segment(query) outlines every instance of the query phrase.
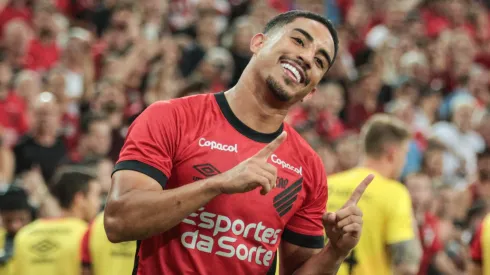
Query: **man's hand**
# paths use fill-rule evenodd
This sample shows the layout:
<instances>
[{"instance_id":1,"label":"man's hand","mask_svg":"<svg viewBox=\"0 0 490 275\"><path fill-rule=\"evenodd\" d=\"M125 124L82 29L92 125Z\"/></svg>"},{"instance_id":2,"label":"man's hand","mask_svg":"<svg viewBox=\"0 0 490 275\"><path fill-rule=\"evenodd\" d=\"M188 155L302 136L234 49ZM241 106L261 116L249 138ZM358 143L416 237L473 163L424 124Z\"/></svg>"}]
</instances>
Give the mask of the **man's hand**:
<instances>
[{"instance_id":1,"label":"man's hand","mask_svg":"<svg viewBox=\"0 0 490 275\"><path fill-rule=\"evenodd\" d=\"M374 175L368 175L357 187L350 198L339 211L332 213L330 212L325 214L323 218L324 225L329 242L331 247L336 250L339 254L347 256L350 251L356 246L359 241L361 235L363 219L362 218L362 211L358 208L357 204L366 189L374 178Z\"/></svg>"},{"instance_id":2,"label":"man's hand","mask_svg":"<svg viewBox=\"0 0 490 275\"><path fill-rule=\"evenodd\" d=\"M273 153L283 142L286 138L287 134L283 132L274 140L263 148L253 156L242 162L233 168L222 174L216 177L221 177L219 188L220 192L226 194L241 193L248 192L258 187L262 187L261 192L262 196L266 194L275 187L277 175L277 168L273 165L267 162L268 159Z\"/></svg>"}]
</instances>

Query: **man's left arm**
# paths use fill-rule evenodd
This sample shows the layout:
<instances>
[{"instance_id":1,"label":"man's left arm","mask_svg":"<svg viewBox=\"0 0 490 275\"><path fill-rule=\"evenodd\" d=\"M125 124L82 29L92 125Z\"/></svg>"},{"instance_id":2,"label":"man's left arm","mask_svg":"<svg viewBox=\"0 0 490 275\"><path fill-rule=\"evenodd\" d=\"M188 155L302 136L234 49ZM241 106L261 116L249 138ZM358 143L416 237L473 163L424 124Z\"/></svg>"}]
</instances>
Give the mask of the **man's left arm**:
<instances>
[{"instance_id":1,"label":"man's left arm","mask_svg":"<svg viewBox=\"0 0 490 275\"><path fill-rule=\"evenodd\" d=\"M320 184L315 189L310 191L305 200L305 204L289 221L284 231L280 247L280 262L281 274L320 274L331 275L336 274L341 264L348 255L350 251L358 242L362 225L362 214L356 205L358 200L373 177L369 176L361 183L347 203L338 212L325 214L326 203L327 199L327 192L326 176L323 167L318 167L316 171L321 171L319 180ZM328 244L324 247L324 236L325 228L329 240Z\"/></svg>"}]
</instances>

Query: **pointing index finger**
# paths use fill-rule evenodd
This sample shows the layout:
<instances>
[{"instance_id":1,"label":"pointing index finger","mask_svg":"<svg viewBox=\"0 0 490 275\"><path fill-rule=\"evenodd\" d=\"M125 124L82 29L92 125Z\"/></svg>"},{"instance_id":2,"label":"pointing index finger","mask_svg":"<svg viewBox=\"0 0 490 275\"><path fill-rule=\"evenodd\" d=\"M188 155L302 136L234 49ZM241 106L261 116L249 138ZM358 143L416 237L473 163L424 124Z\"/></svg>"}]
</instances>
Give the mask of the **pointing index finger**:
<instances>
[{"instance_id":1,"label":"pointing index finger","mask_svg":"<svg viewBox=\"0 0 490 275\"><path fill-rule=\"evenodd\" d=\"M268 144L258 152L255 156L257 157L266 159L270 157L277 148L283 143L287 136L287 133L284 131L270 143Z\"/></svg>"},{"instance_id":2,"label":"pointing index finger","mask_svg":"<svg viewBox=\"0 0 490 275\"><path fill-rule=\"evenodd\" d=\"M349 199L344 206L352 205L356 205L362 196L364 192L369 185L372 181L374 179L374 175L373 174L369 174L366 178L364 178L362 182L358 185Z\"/></svg>"}]
</instances>

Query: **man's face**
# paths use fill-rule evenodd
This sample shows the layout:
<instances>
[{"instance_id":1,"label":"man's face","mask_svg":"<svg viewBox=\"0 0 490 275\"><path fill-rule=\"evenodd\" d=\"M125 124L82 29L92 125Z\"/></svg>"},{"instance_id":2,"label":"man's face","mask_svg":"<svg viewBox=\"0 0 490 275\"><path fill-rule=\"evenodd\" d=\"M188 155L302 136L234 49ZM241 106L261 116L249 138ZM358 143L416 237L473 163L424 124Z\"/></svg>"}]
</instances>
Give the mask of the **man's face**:
<instances>
[{"instance_id":1,"label":"man's face","mask_svg":"<svg viewBox=\"0 0 490 275\"><path fill-rule=\"evenodd\" d=\"M473 107L469 106L461 106L455 110L453 117L453 121L459 129L463 132L465 132L471 129L473 112Z\"/></svg>"},{"instance_id":2,"label":"man's face","mask_svg":"<svg viewBox=\"0 0 490 275\"><path fill-rule=\"evenodd\" d=\"M85 217L83 218L87 221L91 221L97 214L100 208L101 204L101 188L100 184L96 181L94 180L89 183L89 188L88 192L85 197L84 205L84 211Z\"/></svg>"},{"instance_id":3,"label":"man's face","mask_svg":"<svg viewBox=\"0 0 490 275\"><path fill-rule=\"evenodd\" d=\"M413 176L408 176L406 184L407 188L411 196L413 205L416 210L425 210L430 202L431 198L431 186L430 177L423 175L415 175Z\"/></svg>"},{"instance_id":4,"label":"man's face","mask_svg":"<svg viewBox=\"0 0 490 275\"><path fill-rule=\"evenodd\" d=\"M105 156L110 149L111 141L112 140L111 135L111 129L110 125L108 121L99 121L90 125L90 132L87 137L88 141L88 149L93 153L100 156Z\"/></svg>"},{"instance_id":5,"label":"man's face","mask_svg":"<svg viewBox=\"0 0 490 275\"><path fill-rule=\"evenodd\" d=\"M130 27L128 23L132 20L132 12L123 10L114 14L111 20L111 24L110 26L112 35L111 46L117 50L123 50L127 47L130 42Z\"/></svg>"},{"instance_id":6,"label":"man's face","mask_svg":"<svg viewBox=\"0 0 490 275\"><path fill-rule=\"evenodd\" d=\"M35 112L37 128L41 131L46 132L57 132L60 126L61 119L59 107L57 103L50 101L52 102L41 103L36 107Z\"/></svg>"},{"instance_id":7,"label":"man's face","mask_svg":"<svg viewBox=\"0 0 490 275\"><path fill-rule=\"evenodd\" d=\"M14 236L20 229L26 225L31 222L32 218L31 214L29 210L15 210L11 211L2 211L1 216L3 223L3 225L5 229L9 235Z\"/></svg>"},{"instance_id":8,"label":"man's face","mask_svg":"<svg viewBox=\"0 0 490 275\"><path fill-rule=\"evenodd\" d=\"M357 136L353 136L344 139L340 141L336 148L336 150L340 165L342 169L349 169L354 167L358 164L359 160L359 153L358 140Z\"/></svg>"},{"instance_id":9,"label":"man's face","mask_svg":"<svg viewBox=\"0 0 490 275\"><path fill-rule=\"evenodd\" d=\"M443 151L439 150L431 150L426 152L426 157L425 155L426 160L425 163L427 172L431 174L431 176L441 176L442 174L443 160Z\"/></svg>"},{"instance_id":10,"label":"man's face","mask_svg":"<svg viewBox=\"0 0 490 275\"><path fill-rule=\"evenodd\" d=\"M258 34L252 40L251 49L255 56L255 66L260 76L267 84L269 89L276 99L283 102L294 103L305 97L308 93L312 92L329 68L332 59L334 55L334 42L332 37L328 28L321 23L310 19L303 18L299 18L282 27L278 27L266 35Z\"/></svg>"}]
</instances>

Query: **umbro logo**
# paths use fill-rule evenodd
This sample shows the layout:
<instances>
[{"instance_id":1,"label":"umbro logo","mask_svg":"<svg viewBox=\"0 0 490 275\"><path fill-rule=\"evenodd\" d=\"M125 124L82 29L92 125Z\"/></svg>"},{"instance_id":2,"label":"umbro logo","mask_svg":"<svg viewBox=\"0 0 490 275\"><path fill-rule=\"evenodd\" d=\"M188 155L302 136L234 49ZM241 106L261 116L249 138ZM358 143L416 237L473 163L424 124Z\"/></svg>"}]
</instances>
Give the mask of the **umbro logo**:
<instances>
[{"instance_id":1,"label":"umbro logo","mask_svg":"<svg viewBox=\"0 0 490 275\"><path fill-rule=\"evenodd\" d=\"M202 164L194 165L193 168L199 172L199 173L205 177L209 177L217 175L221 173L217 168L212 165L208 163L204 163L206 164Z\"/></svg>"},{"instance_id":2,"label":"umbro logo","mask_svg":"<svg viewBox=\"0 0 490 275\"><path fill-rule=\"evenodd\" d=\"M31 251L39 255L40 256L44 256L48 253L50 253L58 249L58 244L48 239L44 239L31 246Z\"/></svg>"},{"instance_id":3,"label":"umbro logo","mask_svg":"<svg viewBox=\"0 0 490 275\"><path fill-rule=\"evenodd\" d=\"M298 195L302 188L302 186L303 178L301 178L295 182L288 187L280 193L274 197L273 201L273 205L277 212L281 217L283 216L290 211L293 205L296 200Z\"/></svg>"}]
</instances>

